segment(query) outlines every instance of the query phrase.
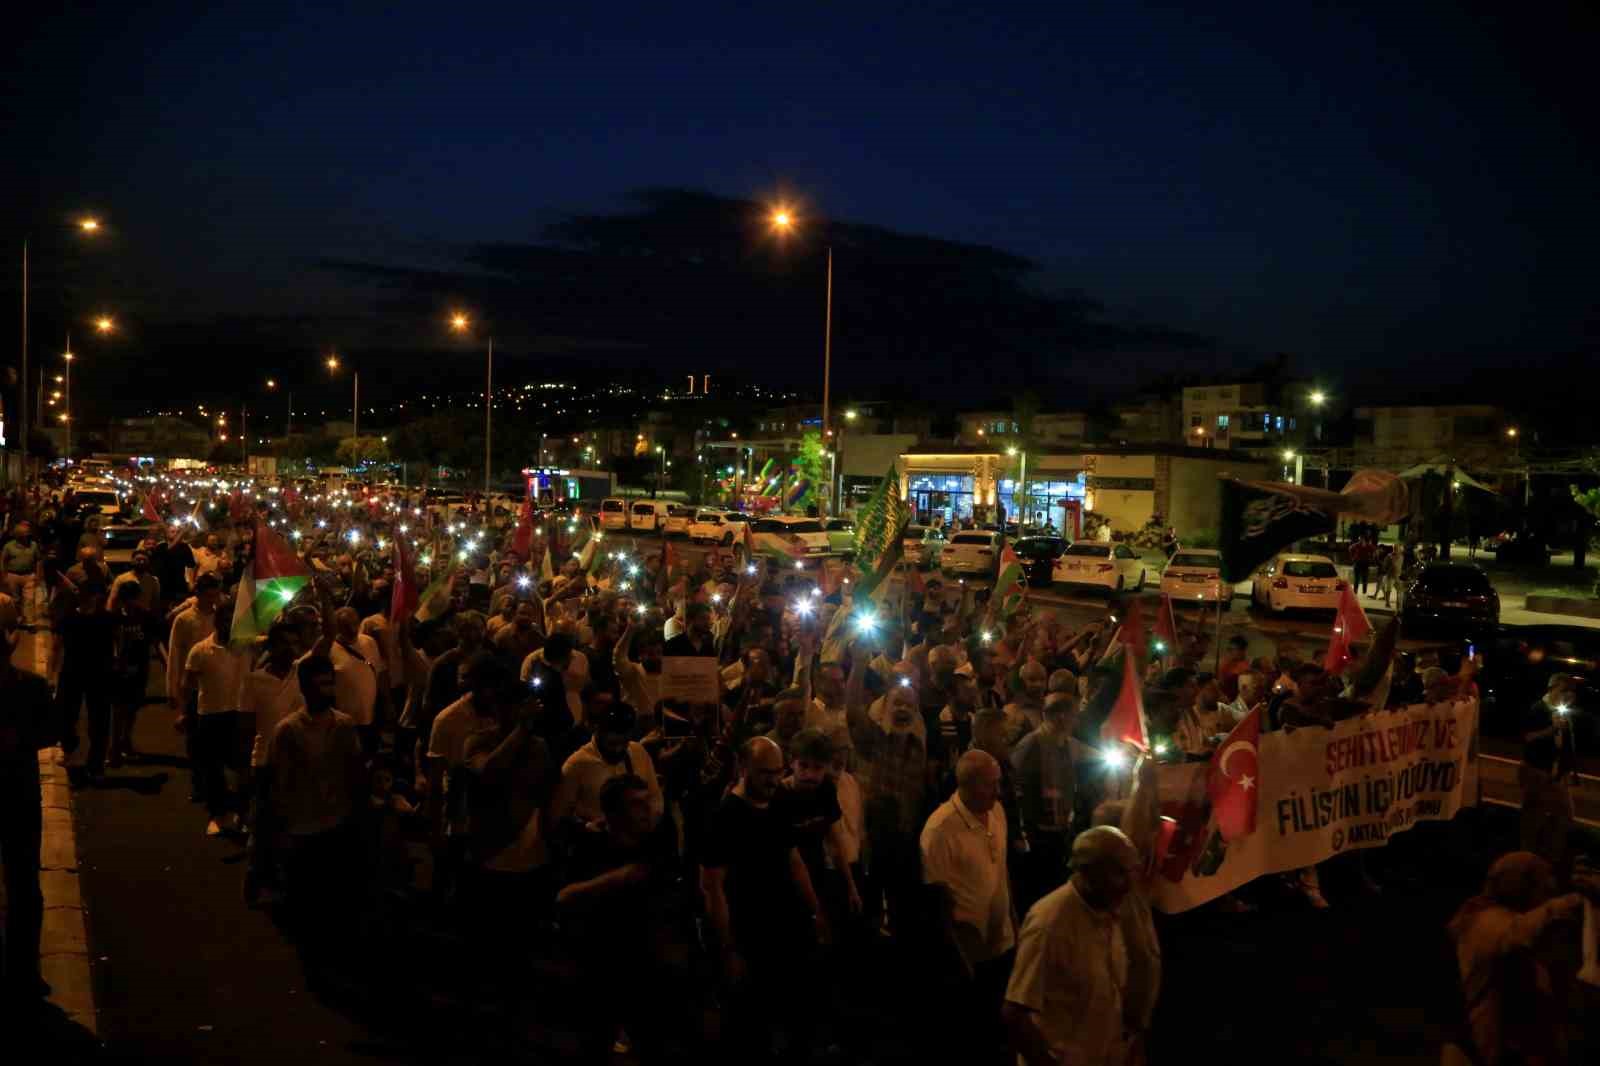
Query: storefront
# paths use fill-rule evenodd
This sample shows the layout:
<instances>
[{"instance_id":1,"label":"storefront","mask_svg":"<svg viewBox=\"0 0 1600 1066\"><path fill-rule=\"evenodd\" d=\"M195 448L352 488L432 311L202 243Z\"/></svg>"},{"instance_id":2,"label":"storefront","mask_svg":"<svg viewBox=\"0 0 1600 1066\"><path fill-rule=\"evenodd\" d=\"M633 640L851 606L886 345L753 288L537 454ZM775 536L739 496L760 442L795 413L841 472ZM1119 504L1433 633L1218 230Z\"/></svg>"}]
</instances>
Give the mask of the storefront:
<instances>
[{"instance_id":1,"label":"storefront","mask_svg":"<svg viewBox=\"0 0 1600 1066\"><path fill-rule=\"evenodd\" d=\"M1010 477L997 481L997 495L1008 521L1018 521L1030 525L1054 524L1059 529L1062 508L1066 500L1076 500L1081 508L1087 490L1086 475L1080 471L1072 478L1060 481L1054 473L1047 473L1037 480L1031 477L1027 480L1025 500L1019 489L1018 483Z\"/></svg>"},{"instance_id":2,"label":"storefront","mask_svg":"<svg viewBox=\"0 0 1600 1066\"><path fill-rule=\"evenodd\" d=\"M942 473L916 473L909 476L906 499L913 509L916 521L926 524L932 523L939 519L946 525L970 520L974 517L975 493L975 478L970 474Z\"/></svg>"}]
</instances>

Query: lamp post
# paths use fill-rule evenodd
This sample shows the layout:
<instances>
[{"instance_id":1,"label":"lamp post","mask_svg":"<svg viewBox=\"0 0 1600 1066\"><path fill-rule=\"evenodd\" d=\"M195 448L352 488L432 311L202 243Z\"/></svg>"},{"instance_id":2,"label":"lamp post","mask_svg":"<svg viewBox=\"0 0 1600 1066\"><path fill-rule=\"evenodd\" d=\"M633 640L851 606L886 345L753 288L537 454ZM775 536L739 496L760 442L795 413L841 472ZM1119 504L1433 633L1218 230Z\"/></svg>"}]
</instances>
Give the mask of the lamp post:
<instances>
[{"instance_id":1,"label":"lamp post","mask_svg":"<svg viewBox=\"0 0 1600 1066\"><path fill-rule=\"evenodd\" d=\"M293 414L292 397L292 391L286 390L287 407L285 427L285 438L292 436L292 418ZM277 391L277 381L269 377L264 384L269 391Z\"/></svg>"},{"instance_id":2,"label":"lamp post","mask_svg":"<svg viewBox=\"0 0 1600 1066\"><path fill-rule=\"evenodd\" d=\"M652 499L656 498L659 490L664 482L667 462L663 445L658 444L653 447L658 459L658 472L652 491Z\"/></svg>"},{"instance_id":3,"label":"lamp post","mask_svg":"<svg viewBox=\"0 0 1600 1066\"><path fill-rule=\"evenodd\" d=\"M64 427L65 437L64 456L70 465L72 453L71 394L71 365L75 357L70 348L70 332L67 336L67 349L64 354L65 369L64 374L64 408L60 416Z\"/></svg>"},{"instance_id":4,"label":"lamp post","mask_svg":"<svg viewBox=\"0 0 1600 1066\"><path fill-rule=\"evenodd\" d=\"M27 385L29 378L29 329L30 303L29 240L25 236L22 242L21 266L22 270L22 314L21 318L22 348L18 412L19 418L20 453L23 480L27 480L30 429L26 399ZM78 220L77 229L87 235L97 234L101 228L101 221L91 216L87 216ZM64 412L63 420L67 425L70 439L70 424Z\"/></svg>"},{"instance_id":5,"label":"lamp post","mask_svg":"<svg viewBox=\"0 0 1600 1066\"><path fill-rule=\"evenodd\" d=\"M485 400L485 456L484 491L486 498L490 492L492 463L492 403L493 339L491 335L487 340ZM465 333L470 330L471 320L465 313L456 312L451 315L450 327L454 332Z\"/></svg>"},{"instance_id":6,"label":"lamp post","mask_svg":"<svg viewBox=\"0 0 1600 1066\"><path fill-rule=\"evenodd\" d=\"M353 427L353 437L359 440L359 371L352 367L353 391L352 407ZM326 365L331 372L336 373L342 364L336 354L330 354L326 360Z\"/></svg>"},{"instance_id":7,"label":"lamp post","mask_svg":"<svg viewBox=\"0 0 1600 1066\"><path fill-rule=\"evenodd\" d=\"M826 247L825 326L824 333L824 374L821 419L822 436L825 444L831 443L830 408L831 373L831 337L833 282L833 251L830 243ZM797 224L794 214L787 208L779 207L771 214L770 221L773 228L780 236L790 233ZM833 486L830 482L829 491L825 500L825 515L833 512Z\"/></svg>"}]
</instances>

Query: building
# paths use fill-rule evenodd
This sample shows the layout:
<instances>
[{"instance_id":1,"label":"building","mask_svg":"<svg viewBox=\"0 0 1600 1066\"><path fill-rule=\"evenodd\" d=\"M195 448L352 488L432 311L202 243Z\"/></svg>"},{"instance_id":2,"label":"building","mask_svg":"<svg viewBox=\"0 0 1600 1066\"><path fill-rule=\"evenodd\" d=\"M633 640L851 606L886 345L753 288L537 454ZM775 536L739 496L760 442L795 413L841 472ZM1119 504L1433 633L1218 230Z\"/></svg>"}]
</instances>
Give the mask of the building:
<instances>
[{"instance_id":1,"label":"building","mask_svg":"<svg viewBox=\"0 0 1600 1066\"><path fill-rule=\"evenodd\" d=\"M1098 446L1091 451L1056 451L1027 456L1026 471L1020 455L952 443L916 445L898 456L902 494L921 520L994 522L1002 507L1008 521L1023 513L1031 524L1048 521L1069 534L1080 528L1083 514L1094 512L1107 518L1113 531L1134 532L1157 516L1183 533L1217 529L1220 515L1219 475L1229 474L1250 480L1271 477L1268 465L1242 453L1170 444Z\"/></svg>"},{"instance_id":2,"label":"building","mask_svg":"<svg viewBox=\"0 0 1600 1066\"><path fill-rule=\"evenodd\" d=\"M160 415L151 417L114 419L108 424L107 447L111 453L159 458L202 457L209 455L213 442L209 427L202 427L182 418Z\"/></svg>"},{"instance_id":3,"label":"building","mask_svg":"<svg viewBox=\"0 0 1600 1066\"><path fill-rule=\"evenodd\" d=\"M1315 445L1323 438L1326 396L1310 382L1260 380L1186 386L1181 391L1182 443L1195 448L1235 448L1257 452L1282 450L1287 445Z\"/></svg>"},{"instance_id":4,"label":"building","mask_svg":"<svg viewBox=\"0 0 1600 1066\"><path fill-rule=\"evenodd\" d=\"M1389 406L1360 407L1355 410L1354 457L1356 463L1398 470L1420 463L1443 459L1481 468L1497 468L1506 462L1509 422L1503 409L1493 405L1463 404L1457 405Z\"/></svg>"},{"instance_id":5,"label":"building","mask_svg":"<svg viewBox=\"0 0 1600 1066\"><path fill-rule=\"evenodd\" d=\"M1109 435L1110 439L1120 444L1183 441L1185 433L1180 393L1174 390L1156 389L1140 393L1133 401L1116 406L1113 410L1116 422Z\"/></svg>"},{"instance_id":6,"label":"building","mask_svg":"<svg viewBox=\"0 0 1600 1066\"><path fill-rule=\"evenodd\" d=\"M971 411L958 416L957 441L967 445L980 445L987 441L999 444L1022 439L1024 429L1013 411ZM1080 444L1089 438L1089 415L1084 412L1061 411L1034 413L1027 437L1035 447L1065 444Z\"/></svg>"}]
</instances>

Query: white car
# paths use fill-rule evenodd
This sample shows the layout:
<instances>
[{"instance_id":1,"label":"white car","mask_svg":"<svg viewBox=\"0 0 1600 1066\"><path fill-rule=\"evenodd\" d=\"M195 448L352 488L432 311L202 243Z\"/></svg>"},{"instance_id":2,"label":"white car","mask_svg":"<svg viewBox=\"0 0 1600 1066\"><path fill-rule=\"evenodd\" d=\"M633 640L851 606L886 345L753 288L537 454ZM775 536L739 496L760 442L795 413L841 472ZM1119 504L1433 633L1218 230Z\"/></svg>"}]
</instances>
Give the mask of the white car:
<instances>
[{"instance_id":1,"label":"white car","mask_svg":"<svg viewBox=\"0 0 1600 1066\"><path fill-rule=\"evenodd\" d=\"M756 520L751 527L755 554L767 557L783 567L800 569L835 554L831 549L828 535L819 519L800 516L772 516Z\"/></svg>"},{"instance_id":2,"label":"white car","mask_svg":"<svg viewBox=\"0 0 1600 1066\"><path fill-rule=\"evenodd\" d=\"M953 534L942 548L939 555L939 563L942 569L951 573L993 576L997 571L1001 534L990 531L963 531Z\"/></svg>"},{"instance_id":3,"label":"white car","mask_svg":"<svg viewBox=\"0 0 1600 1066\"><path fill-rule=\"evenodd\" d=\"M728 520L728 512L709 509L701 509L696 512L688 528L688 538L693 543L731 545L735 536L742 536L742 527Z\"/></svg>"},{"instance_id":4,"label":"white car","mask_svg":"<svg viewBox=\"0 0 1600 1066\"><path fill-rule=\"evenodd\" d=\"M629 507L628 529L638 532L654 532L666 517L668 506L664 501L654 500L637 500Z\"/></svg>"},{"instance_id":5,"label":"white car","mask_svg":"<svg viewBox=\"0 0 1600 1066\"><path fill-rule=\"evenodd\" d=\"M606 498L600 503L599 517L601 529L607 531L628 529L628 522L627 501L620 498Z\"/></svg>"},{"instance_id":6,"label":"white car","mask_svg":"<svg viewBox=\"0 0 1600 1066\"><path fill-rule=\"evenodd\" d=\"M86 487L72 490L76 502L86 516L91 517L98 516L103 520L109 520L121 512L121 500L117 492L112 488Z\"/></svg>"},{"instance_id":7,"label":"white car","mask_svg":"<svg viewBox=\"0 0 1600 1066\"><path fill-rule=\"evenodd\" d=\"M1186 601L1212 603L1221 602L1223 609L1230 609L1233 587L1224 583L1221 576L1221 556L1219 551L1208 549L1181 549L1173 555L1162 575L1160 586L1161 591L1171 597L1174 604Z\"/></svg>"},{"instance_id":8,"label":"white car","mask_svg":"<svg viewBox=\"0 0 1600 1066\"><path fill-rule=\"evenodd\" d=\"M1270 612L1276 613L1291 609L1336 610L1345 585L1331 559L1325 556L1287 553L1277 556L1257 572L1252 581L1252 602Z\"/></svg>"},{"instance_id":9,"label":"white car","mask_svg":"<svg viewBox=\"0 0 1600 1066\"><path fill-rule=\"evenodd\" d=\"M942 530L931 526L908 525L903 536L903 557L907 563L919 566L929 566L939 561L945 542Z\"/></svg>"},{"instance_id":10,"label":"white car","mask_svg":"<svg viewBox=\"0 0 1600 1066\"><path fill-rule=\"evenodd\" d=\"M663 537L675 535L688 536L690 526L696 515L695 508L681 505L669 505L665 517L660 524L660 530Z\"/></svg>"},{"instance_id":11,"label":"white car","mask_svg":"<svg viewBox=\"0 0 1600 1066\"><path fill-rule=\"evenodd\" d=\"M1143 561L1127 544L1078 541L1068 546L1052 565L1052 581L1058 583L1100 587L1109 591L1138 590L1143 589L1146 573Z\"/></svg>"}]
</instances>

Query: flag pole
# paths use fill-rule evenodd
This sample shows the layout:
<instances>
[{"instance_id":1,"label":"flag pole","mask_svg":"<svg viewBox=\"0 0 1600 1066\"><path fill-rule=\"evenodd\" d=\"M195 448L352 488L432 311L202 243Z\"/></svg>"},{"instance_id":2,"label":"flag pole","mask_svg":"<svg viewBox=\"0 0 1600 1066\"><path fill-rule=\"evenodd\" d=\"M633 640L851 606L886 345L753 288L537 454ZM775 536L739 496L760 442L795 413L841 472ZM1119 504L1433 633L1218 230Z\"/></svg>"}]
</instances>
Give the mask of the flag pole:
<instances>
[{"instance_id":1,"label":"flag pole","mask_svg":"<svg viewBox=\"0 0 1600 1066\"><path fill-rule=\"evenodd\" d=\"M1232 588L1226 581L1221 579L1219 574L1219 594L1217 602L1215 636L1214 661L1213 676L1220 674L1221 634L1223 606L1222 594L1224 589L1231 600Z\"/></svg>"}]
</instances>

